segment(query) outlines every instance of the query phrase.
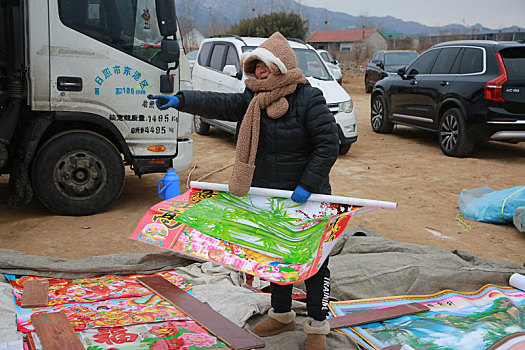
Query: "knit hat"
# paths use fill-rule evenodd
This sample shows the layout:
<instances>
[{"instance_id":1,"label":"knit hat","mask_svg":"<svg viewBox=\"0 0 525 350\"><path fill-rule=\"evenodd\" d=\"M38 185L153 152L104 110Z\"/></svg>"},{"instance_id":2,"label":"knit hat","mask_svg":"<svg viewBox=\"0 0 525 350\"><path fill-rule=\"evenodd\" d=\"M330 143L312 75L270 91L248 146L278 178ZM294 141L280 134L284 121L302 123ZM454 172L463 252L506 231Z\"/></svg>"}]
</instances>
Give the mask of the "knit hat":
<instances>
[{"instance_id":1,"label":"knit hat","mask_svg":"<svg viewBox=\"0 0 525 350\"><path fill-rule=\"evenodd\" d=\"M268 117L274 119L282 117L288 110L289 106L285 97L293 93L297 89L297 84L306 82L306 78L298 67L295 54L285 38L277 31L255 50L242 54L241 61L244 71L249 78L245 80L245 85L255 94L248 107L241 123L236 148L236 158L229 186L229 192L237 196L243 196L248 193L252 181L255 168L255 162L258 145L261 109L266 109ZM253 79L257 61L262 61L270 68L271 74L265 79Z\"/></svg>"},{"instance_id":2,"label":"knit hat","mask_svg":"<svg viewBox=\"0 0 525 350\"><path fill-rule=\"evenodd\" d=\"M297 63L295 54L284 36L278 32L276 32L257 48L250 52L246 52L241 55L241 62L243 62L244 73L250 77L254 77L256 63L260 60L268 66L273 74L286 74L290 69L297 68Z\"/></svg>"}]
</instances>

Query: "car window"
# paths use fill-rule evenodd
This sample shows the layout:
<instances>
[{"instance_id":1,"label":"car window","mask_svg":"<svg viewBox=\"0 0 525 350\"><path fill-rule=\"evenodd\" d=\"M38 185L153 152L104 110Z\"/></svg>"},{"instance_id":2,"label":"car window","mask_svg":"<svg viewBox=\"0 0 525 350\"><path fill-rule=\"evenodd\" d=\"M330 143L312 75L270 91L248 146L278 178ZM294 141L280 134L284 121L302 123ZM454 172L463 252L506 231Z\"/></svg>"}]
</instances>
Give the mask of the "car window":
<instances>
[{"instance_id":1,"label":"car window","mask_svg":"<svg viewBox=\"0 0 525 350\"><path fill-rule=\"evenodd\" d=\"M228 51L226 59L225 65L234 65L237 69L237 71L240 71L240 66L239 57L237 51L235 47L230 45L229 47L228 45Z\"/></svg>"},{"instance_id":2,"label":"car window","mask_svg":"<svg viewBox=\"0 0 525 350\"><path fill-rule=\"evenodd\" d=\"M504 50L500 52L508 77L511 79L518 79L523 80L525 77L525 49L521 48L513 48Z\"/></svg>"},{"instance_id":3,"label":"car window","mask_svg":"<svg viewBox=\"0 0 525 350\"><path fill-rule=\"evenodd\" d=\"M440 52L431 70L431 74L450 74L451 69L454 62L458 54L461 49L460 47L451 47L449 48L443 48Z\"/></svg>"},{"instance_id":4,"label":"car window","mask_svg":"<svg viewBox=\"0 0 525 350\"><path fill-rule=\"evenodd\" d=\"M60 20L64 25L92 38L123 51L161 68L166 68L166 63L161 60L161 55L156 55L160 52L162 36L157 23L155 3L148 3L149 7L137 4L137 0L60 0L58 3ZM129 18L135 18L135 21L129 21Z\"/></svg>"},{"instance_id":5,"label":"car window","mask_svg":"<svg viewBox=\"0 0 525 350\"><path fill-rule=\"evenodd\" d=\"M198 52L198 50L194 50L194 51L189 52L186 56L188 60L195 60L197 56Z\"/></svg>"},{"instance_id":6,"label":"car window","mask_svg":"<svg viewBox=\"0 0 525 350\"><path fill-rule=\"evenodd\" d=\"M465 50L466 49L462 48L456 57L451 69L450 73L453 74L458 74L459 72L462 59Z\"/></svg>"},{"instance_id":7,"label":"car window","mask_svg":"<svg viewBox=\"0 0 525 350\"><path fill-rule=\"evenodd\" d=\"M324 52L325 58L324 56L325 60L326 61L331 63L335 60L334 59L329 52Z\"/></svg>"},{"instance_id":8,"label":"car window","mask_svg":"<svg viewBox=\"0 0 525 350\"><path fill-rule=\"evenodd\" d=\"M226 49L226 45L222 44L215 44L213 47L210 60L210 65L209 63L210 68L212 68L220 71L223 67L223 62L224 54Z\"/></svg>"},{"instance_id":9,"label":"car window","mask_svg":"<svg viewBox=\"0 0 525 350\"><path fill-rule=\"evenodd\" d=\"M411 75L424 74L428 74L430 71L437 55L438 55L440 50L436 49L432 49L427 51L417 58L410 66L407 71Z\"/></svg>"},{"instance_id":10,"label":"car window","mask_svg":"<svg viewBox=\"0 0 525 350\"><path fill-rule=\"evenodd\" d=\"M198 63L203 66L207 66L208 62L208 58L212 44L211 42L207 42L209 43L204 43L200 49L198 59Z\"/></svg>"},{"instance_id":11,"label":"car window","mask_svg":"<svg viewBox=\"0 0 525 350\"><path fill-rule=\"evenodd\" d=\"M417 53L413 52L393 52L391 53L387 53L386 52L384 62L385 60L385 65L390 66L390 65L395 66L406 66L410 64L418 55Z\"/></svg>"},{"instance_id":12,"label":"car window","mask_svg":"<svg viewBox=\"0 0 525 350\"><path fill-rule=\"evenodd\" d=\"M476 48L465 48L465 49L461 63L459 74L466 74L479 73L483 71L483 53L482 49Z\"/></svg>"}]
</instances>

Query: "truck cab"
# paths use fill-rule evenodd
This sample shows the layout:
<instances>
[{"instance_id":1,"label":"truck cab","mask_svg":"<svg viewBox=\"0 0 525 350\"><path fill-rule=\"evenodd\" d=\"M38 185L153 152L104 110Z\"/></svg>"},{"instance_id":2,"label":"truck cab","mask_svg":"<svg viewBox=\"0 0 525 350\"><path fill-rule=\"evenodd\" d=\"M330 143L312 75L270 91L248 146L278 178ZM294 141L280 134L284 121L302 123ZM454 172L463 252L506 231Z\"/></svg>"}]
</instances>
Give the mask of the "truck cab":
<instances>
[{"instance_id":1,"label":"truck cab","mask_svg":"<svg viewBox=\"0 0 525 350\"><path fill-rule=\"evenodd\" d=\"M52 211L61 215L89 215L105 210L118 198L124 183L124 166L129 165L136 175L161 172L173 167L178 172L188 169L193 157L192 116L174 110L161 111L147 98L147 94L172 93L181 89L192 89L189 65L184 53L176 19L175 0L53 0L47 1L3 0L0 10L0 118L0 174L9 174L11 195L9 202L10 207L20 207L28 203L34 194Z\"/></svg>"}]
</instances>

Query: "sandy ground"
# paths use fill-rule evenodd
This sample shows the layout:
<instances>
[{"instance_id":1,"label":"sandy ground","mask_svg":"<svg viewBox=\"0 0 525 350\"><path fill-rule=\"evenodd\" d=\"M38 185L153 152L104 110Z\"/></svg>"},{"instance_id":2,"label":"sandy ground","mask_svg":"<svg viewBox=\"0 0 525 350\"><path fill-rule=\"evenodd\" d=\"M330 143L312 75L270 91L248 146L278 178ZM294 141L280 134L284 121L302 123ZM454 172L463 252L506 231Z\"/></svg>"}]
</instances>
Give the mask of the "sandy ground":
<instances>
[{"instance_id":1,"label":"sandy ground","mask_svg":"<svg viewBox=\"0 0 525 350\"><path fill-rule=\"evenodd\" d=\"M398 202L398 209L364 213L353 217L347 227L354 231L360 223L394 240L435 246L448 250L463 250L483 258L507 260L521 264L525 263L525 233L520 233L512 224L504 225L489 224L461 219L457 201L461 190L487 186L496 190L522 185L525 166L525 144L514 145L492 142L479 146L470 158L460 159L447 157L441 153L435 134L403 127L396 127L393 133L385 135L375 134L370 127L370 95L364 93L363 77L346 74L344 86L353 98L358 121L358 139L348 154L339 158L331 172L333 194L338 195ZM123 193L114 205L105 213L86 217L62 217L53 215L35 199L28 207L16 210L7 207L7 176L0 176L0 248L19 250L27 254L44 255L68 259L116 253L141 253L159 251L156 247L134 241L128 238L148 208L160 201L156 193L158 180L162 178L161 174L144 175L140 180L128 168ZM235 145L232 136L212 128L211 136L194 135L195 155L192 168L180 174L182 191L186 190L187 177L197 180L233 162ZM231 167L201 179L210 182L227 183L231 173Z\"/></svg>"}]
</instances>

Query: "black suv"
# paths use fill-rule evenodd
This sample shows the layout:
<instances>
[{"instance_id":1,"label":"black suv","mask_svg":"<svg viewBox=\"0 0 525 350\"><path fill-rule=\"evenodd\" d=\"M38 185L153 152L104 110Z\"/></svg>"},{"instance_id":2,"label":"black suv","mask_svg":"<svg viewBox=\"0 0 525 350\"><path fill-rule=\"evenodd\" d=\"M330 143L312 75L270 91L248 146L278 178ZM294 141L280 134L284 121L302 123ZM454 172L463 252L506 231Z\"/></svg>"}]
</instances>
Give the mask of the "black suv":
<instances>
[{"instance_id":1,"label":"black suv","mask_svg":"<svg viewBox=\"0 0 525 350\"><path fill-rule=\"evenodd\" d=\"M525 45L521 42L465 41L457 41L438 44L427 50L407 68L400 68L397 76L392 76L378 82L374 87L371 97L371 126L376 133L387 133L392 131L394 124L406 125L437 132L442 152L449 156L463 157L469 155L477 142L491 139L512 142L525 141Z\"/></svg>"},{"instance_id":2,"label":"black suv","mask_svg":"<svg viewBox=\"0 0 525 350\"><path fill-rule=\"evenodd\" d=\"M419 55L417 51L413 50L379 50L381 51L376 51L367 65L365 75L365 89L366 93L370 93L372 90L375 83L380 80L391 75L396 75L399 68L407 66Z\"/></svg>"}]
</instances>

